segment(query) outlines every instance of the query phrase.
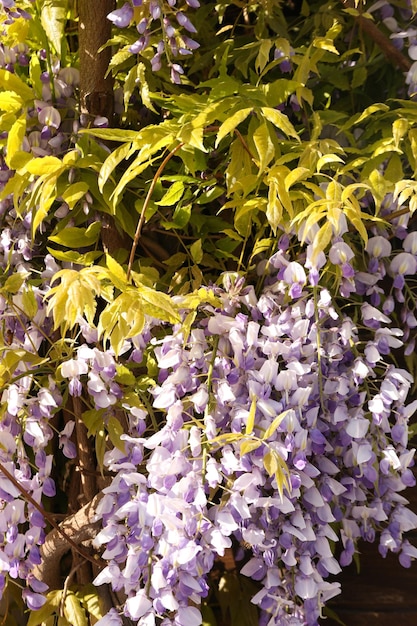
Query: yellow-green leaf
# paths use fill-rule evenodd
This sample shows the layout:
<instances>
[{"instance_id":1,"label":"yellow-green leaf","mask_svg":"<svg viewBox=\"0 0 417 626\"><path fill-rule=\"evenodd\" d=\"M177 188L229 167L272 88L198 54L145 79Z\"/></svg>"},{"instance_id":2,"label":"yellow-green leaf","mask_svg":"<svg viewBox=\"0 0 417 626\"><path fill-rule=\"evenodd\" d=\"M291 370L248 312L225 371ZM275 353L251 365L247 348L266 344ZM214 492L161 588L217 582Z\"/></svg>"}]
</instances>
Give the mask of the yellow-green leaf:
<instances>
[{"instance_id":1,"label":"yellow-green leaf","mask_svg":"<svg viewBox=\"0 0 417 626\"><path fill-rule=\"evenodd\" d=\"M253 432L255 421L256 410L257 404L257 398L255 395L252 399L250 408L247 420L245 432L248 436L249 435Z\"/></svg>"},{"instance_id":2,"label":"yellow-green leaf","mask_svg":"<svg viewBox=\"0 0 417 626\"><path fill-rule=\"evenodd\" d=\"M13 113L18 111L22 107L23 103L22 97L12 91L5 91L0 93L0 110Z\"/></svg>"},{"instance_id":3,"label":"yellow-green leaf","mask_svg":"<svg viewBox=\"0 0 417 626\"><path fill-rule=\"evenodd\" d=\"M111 416L107 423L107 429L109 437L113 445L124 453L125 450L124 442L121 439L121 435L124 433L123 428L121 424L117 418Z\"/></svg>"},{"instance_id":4,"label":"yellow-green leaf","mask_svg":"<svg viewBox=\"0 0 417 626\"><path fill-rule=\"evenodd\" d=\"M267 166L273 158L275 154L275 148L269 133L268 125L263 121L255 130L252 136L253 141L255 145L259 159L259 169L260 173L264 172Z\"/></svg>"},{"instance_id":5,"label":"yellow-green leaf","mask_svg":"<svg viewBox=\"0 0 417 626\"><path fill-rule=\"evenodd\" d=\"M304 179L310 175L310 169L303 167L296 167L285 176L285 180L284 182L286 191L289 191L292 185L299 181Z\"/></svg>"},{"instance_id":6,"label":"yellow-green leaf","mask_svg":"<svg viewBox=\"0 0 417 626\"><path fill-rule=\"evenodd\" d=\"M326 221L320 228L317 232L314 237L313 244L313 252L311 261L314 264L320 252L324 251L331 240L333 232L332 225L330 221Z\"/></svg>"},{"instance_id":7,"label":"yellow-green leaf","mask_svg":"<svg viewBox=\"0 0 417 626\"><path fill-rule=\"evenodd\" d=\"M265 39L260 41L259 51L255 61L255 68L259 75L261 74L268 62L270 53L273 43L270 39Z\"/></svg>"},{"instance_id":8,"label":"yellow-green leaf","mask_svg":"<svg viewBox=\"0 0 417 626\"><path fill-rule=\"evenodd\" d=\"M52 156L45 156L32 159L26 166L26 171L34 175L39 176L50 174L56 174L60 173L63 169L63 165L60 159L56 157Z\"/></svg>"},{"instance_id":9,"label":"yellow-green leaf","mask_svg":"<svg viewBox=\"0 0 417 626\"><path fill-rule=\"evenodd\" d=\"M190 247L190 253L193 261L197 264L201 263L202 259L203 259L202 240L198 238Z\"/></svg>"},{"instance_id":10,"label":"yellow-green leaf","mask_svg":"<svg viewBox=\"0 0 417 626\"><path fill-rule=\"evenodd\" d=\"M41 22L49 41L54 47L59 56L61 53L61 42L64 32L67 19L68 0L43 0L41 11Z\"/></svg>"},{"instance_id":11,"label":"yellow-green leaf","mask_svg":"<svg viewBox=\"0 0 417 626\"><path fill-rule=\"evenodd\" d=\"M221 125L217 134L215 145L217 147L223 138L227 135L234 131L236 127L240 124L249 116L253 109L252 107L240 109L236 112L224 122Z\"/></svg>"},{"instance_id":12,"label":"yellow-green leaf","mask_svg":"<svg viewBox=\"0 0 417 626\"><path fill-rule=\"evenodd\" d=\"M264 467L269 476L273 476L277 470L278 468L277 457L276 453L272 450L268 450L268 452L264 455L263 460Z\"/></svg>"},{"instance_id":13,"label":"yellow-green leaf","mask_svg":"<svg viewBox=\"0 0 417 626\"><path fill-rule=\"evenodd\" d=\"M246 439L241 442L240 447L240 456L243 457L244 455L249 453L257 449L262 445L260 440L255 439Z\"/></svg>"},{"instance_id":14,"label":"yellow-green leaf","mask_svg":"<svg viewBox=\"0 0 417 626\"><path fill-rule=\"evenodd\" d=\"M180 200L183 195L185 189L183 181L175 181L169 188L162 198L158 201L154 203L161 206L172 206Z\"/></svg>"},{"instance_id":15,"label":"yellow-green leaf","mask_svg":"<svg viewBox=\"0 0 417 626\"><path fill-rule=\"evenodd\" d=\"M110 277L115 277L119 283L115 286L125 288L127 284L127 275L122 266L110 255L106 253L106 264L112 276Z\"/></svg>"},{"instance_id":16,"label":"yellow-green leaf","mask_svg":"<svg viewBox=\"0 0 417 626\"><path fill-rule=\"evenodd\" d=\"M50 241L69 248L86 247L90 246L97 242L101 226L100 222L95 222L90 226L95 226L95 228L89 228L87 231L85 228L73 227L66 227L56 235L49 236Z\"/></svg>"},{"instance_id":17,"label":"yellow-green leaf","mask_svg":"<svg viewBox=\"0 0 417 626\"><path fill-rule=\"evenodd\" d=\"M83 198L89 189L88 183L81 181L72 184L64 190L61 196L63 201L67 203L70 209L73 209L77 202L82 198Z\"/></svg>"},{"instance_id":18,"label":"yellow-green leaf","mask_svg":"<svg viewBox=\"0 0 417 626\"><path fill-rule=\"evenodd\" d=\"M289 120L287 116L278 110L270 107L262 107L261 109L262 115L276 127L283 131L287 136L293 137L299 141L301 141L294 127Z\"/></svg>"},{"instance_id":19,"label":"yellow-green leaf","mask_svg":"<svg viewBox=\"0 0 417 626\"><path fill-rule=\"evenodd\" d=\"M25 102L32 100L34 96L33 91L17 74L9 72L10 71L4 69L0 69L0 87L7 91L12 91L19 95Z\"/></svg>"},{"instance_id":20,"label":"yellow-green leaf","mask_svg":"<svg viewBox=\"0 0 417 626\"><path fill-rule=\"evenodd\" d=\"M14 168L14 164L13 160L16 155L21 151L23 140L25 136L26 130L26 115L21 115L13 124L8 134L7 143L7 147L6 164L12 169Z\"/></svg>"},{"instance_id":21,"label":"yellow-green leaf","mask_svg":"<svg viewBox=\"0 0 417 626\"><path fill-rule=\"evenodd\" d=\"M274 419L265 432L262 438L263 440L267 440L268 438L272 436L279 426L284 419L288 414L293 412L293 409L289 409L284 411L274 418Z\"/></svg>"},{"instance_id":22,"label":"yellow-green leaf","mask_svg":"<svg viewBox=\"0 0 417 626\"><path fill-rule=\"evenodd\" d=\"M18 272L11 275L7 278L3 287L1 291L12 294L15 294L19 291L25 280L25 273Z\"/></svg>"},{"instance_id":23,"label":"yellow-green leaf","mask_svg":"<svg viewBox=\"0 0 417 626\"><path fill-rule=\"evenodd\" d=\"M89 615L93 616L97 620L103 617L103 611L100 605L100 601L99 596L96 589L92 584L88 584L80 590L77 594L81 601L83 605L86 609Z\"/></svg>"},{"instance_id":24,"label":"yellow-green leaf","mask_svg":"<svg viewBox=\"0 0 417 626\"><path fill-rule=\"evenodd\" d=\"M142 300L145 313L160 320L167 321L173 323L179 322L180 318L174 303L168 295L164 293L145 286L144 284L139 287L139 292Z\"/></svg>"},{"instance_id":25,"label":"yellow-green leaf","mask_svg":"<svg viewBox=\"0 0 417 626\"><path fill-rule=\"evenodd\" d=\"M392 129L394 141L395 146L398 147L401 140L407 132L409 127L409 121L405 118L399 118L393 122Z\"/></svg>"}]
</instances>

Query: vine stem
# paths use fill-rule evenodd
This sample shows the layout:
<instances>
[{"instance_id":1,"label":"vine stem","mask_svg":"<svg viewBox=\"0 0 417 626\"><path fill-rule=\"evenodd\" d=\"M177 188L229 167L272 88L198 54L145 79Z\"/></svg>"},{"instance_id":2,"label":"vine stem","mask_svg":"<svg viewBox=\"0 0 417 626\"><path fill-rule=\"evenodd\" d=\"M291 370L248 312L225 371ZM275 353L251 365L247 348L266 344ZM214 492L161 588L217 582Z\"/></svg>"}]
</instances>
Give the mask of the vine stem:
<instances>
[{"instance_id":1,"label":"vine stem","mask_svg":"<svg viewBox=\"0 0 417 626\"><path fill-rule=\"evenodd\" d=\"M158 168L153 178L144 201L139 220L136 230L132 246L130 253L127 271L127 279L129 281L136 251L145 219L146 212L156 184L158 180L170 159L185 145L182 141L168 153Z\"/></svg>"},{"instance_id":2,"label":"vine stem","mask_svg":"<svg viewBox=\"0 0 417 626\"><path fill-rule=\"evenodd\" d=\"M38 510L50 524L68 543L75 550L84 558L97 565L97 560L92 557L78 546L64 530L55 522L50 514L25 490L11 473L6 469L2 463L0 463L0 472L4 474L8 479L18 490L26 501L28 502Z\"/></svg>"}]
</instances>

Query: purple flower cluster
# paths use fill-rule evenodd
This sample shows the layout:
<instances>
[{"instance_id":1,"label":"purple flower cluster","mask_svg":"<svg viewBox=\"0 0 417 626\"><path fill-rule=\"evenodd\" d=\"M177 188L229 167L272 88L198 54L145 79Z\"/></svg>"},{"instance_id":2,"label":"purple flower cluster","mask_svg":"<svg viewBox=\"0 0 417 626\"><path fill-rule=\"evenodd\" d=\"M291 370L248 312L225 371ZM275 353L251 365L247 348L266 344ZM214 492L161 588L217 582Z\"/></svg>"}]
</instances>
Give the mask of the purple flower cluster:
<instances>
[{"instance_id":1,"label":"purple flower cluster","mask_svg":"<svg viewBox=\"0 0 417 626\"><path fill-rule=\"evenodd\" d=\"M0 0L0 15L3 13L5 17L3 24L7 25L11 24L16 20L20 18L29 19L32 17L27 11L20 7L16 5L16 0ZM28 1L32 2L35 0L30 0Z\"/></svg>"},{"instance_id":2,"label":"purple flower cluster","mask_svg":"<svg viewBox=\"0 0 417 626\"><path fill-rule=\"evenodd\" d=\"M94 582L109 582L127 595L124 613L142 624L200 625L201 616L195 607L207 593L207 576L215 558L234 543L250 546L249 554L236 554L237 559L246 557L241 572L259 583L259 590L252 600L260 609L260 624L317 624L323 605L340 590L340 584L327 580L352 560L359 540L372 541L379 537L381 553L396 552L404 566L417 556L417 552L403 536L417 521L400 492L414 483L412 469L414 450L408 450L408 422L416 407L406 402L412 379L408 372L383 362L387 349L399 344L401 332L392 326L390 318L365 301L356 324L346 315L341 316L329 291L322 287L306 287L306 274L302 265L280 254L259 298L252 288L226 278L227 291L216 289L222 307L203 306L188 338L179 324L161 336L159 326L148 329L145 343L151 344L158 368L158 379L150 391L152 408L124 406L131 422L129 433L122 436L126 449L107 452L104 463L115 475L97 511L104 525L94 543L109 563ZM352 280L348 252L336 242L335 261L341 264L341 274ZM371 263L376 251L376 241L367 246ZM150 430L152 421L160 425Z\"/></svg>"},{"instance_id":3,"label":"purple flower cluster","mask_svg":"<svg viewBox=\"0 0 417 626\"><path fill-rule=\"evenodd\" d=\"M177 7L177 0L133 0L125 2L122 7L110 13L107 18L118 28L126 28L136 21L136 28L139 38L128 49L133 55L141 54L152 46L154 53L150 61L153 71L159 71L163 63L163 56L167 58L168 65L172 82L177 84L181 83L181 76L184 72L181 64L178 59L182 56L191 55L193 51L199 47L199 43L189 36L197 32L195 27L190 20L184 8ZM200 7L200 2L196 0L186 0L186 5L194 9ZM135 19L138 14L140 16L139 21Z\"/></svg>"}]
</instances>

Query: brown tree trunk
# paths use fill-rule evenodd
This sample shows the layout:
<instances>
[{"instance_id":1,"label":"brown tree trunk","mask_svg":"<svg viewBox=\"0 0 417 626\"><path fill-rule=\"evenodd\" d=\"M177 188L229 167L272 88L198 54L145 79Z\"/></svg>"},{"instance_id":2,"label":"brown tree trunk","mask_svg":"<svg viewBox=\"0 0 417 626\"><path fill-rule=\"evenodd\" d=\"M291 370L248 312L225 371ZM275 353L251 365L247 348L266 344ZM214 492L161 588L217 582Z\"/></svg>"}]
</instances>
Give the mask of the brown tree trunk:
<instances>
[{"instance_id":1,"label":"brown tree trunk","mask_svg":"<svg viewBox=\"0 0 417 626\"><path fill-rule=\"evenodd\" d=\"M111 54L111 48L107 47L100 51L103 45L111 38L111 23L106 17L115 7L115 0L78 0L79 22L80 85L81 99L81 115L87 117L87 122L98 116L107 117L111 125L113 113L113 80L111 74L107 75Z\"/></svg>"}]
</instances>

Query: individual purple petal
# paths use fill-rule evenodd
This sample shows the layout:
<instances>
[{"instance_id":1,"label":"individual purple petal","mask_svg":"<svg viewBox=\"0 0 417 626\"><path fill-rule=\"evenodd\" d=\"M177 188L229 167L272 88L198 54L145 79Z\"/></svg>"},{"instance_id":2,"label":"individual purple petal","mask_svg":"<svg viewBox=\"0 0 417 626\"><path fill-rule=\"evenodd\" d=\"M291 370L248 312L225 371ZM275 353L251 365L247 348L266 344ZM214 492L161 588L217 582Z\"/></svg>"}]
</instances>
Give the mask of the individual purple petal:
<instances>
[{"instance_id":1,"label":"individual purple petal","mask_svg":"<svg viewBox=\"0 0 417 626\"><path fill-rule=\"evenodd\" d=\"M132 6L127 1L121 8L111 12L107 15L107 19L109 19L116 27L121 28L125 28L129 25L133 18L134 12Z\"/></svg>"},{"instance_id":2,"label":"individual purple petal","mask_svg":"<svg viewBox=\"0 0 417 626\"><path fill-rule=\"evenodd\" d=\"M22 593L22 597L25 602L30 610L35 611L39 610L47 601L46 597L40 594L33 592L26 588Z\"/></svg>"},{"instance_id":3,"label":"individual purple petal","mask_svg":"<svg viewBox=\"0 0 417 626\"><path fill-rule=\"evenodd\" d=\"M180 11L176 13L176 18L177 22L189 32L191 33L195 33L198 31L197 30L186 15L186 14Z\"/></svg>"}]
</instances>

